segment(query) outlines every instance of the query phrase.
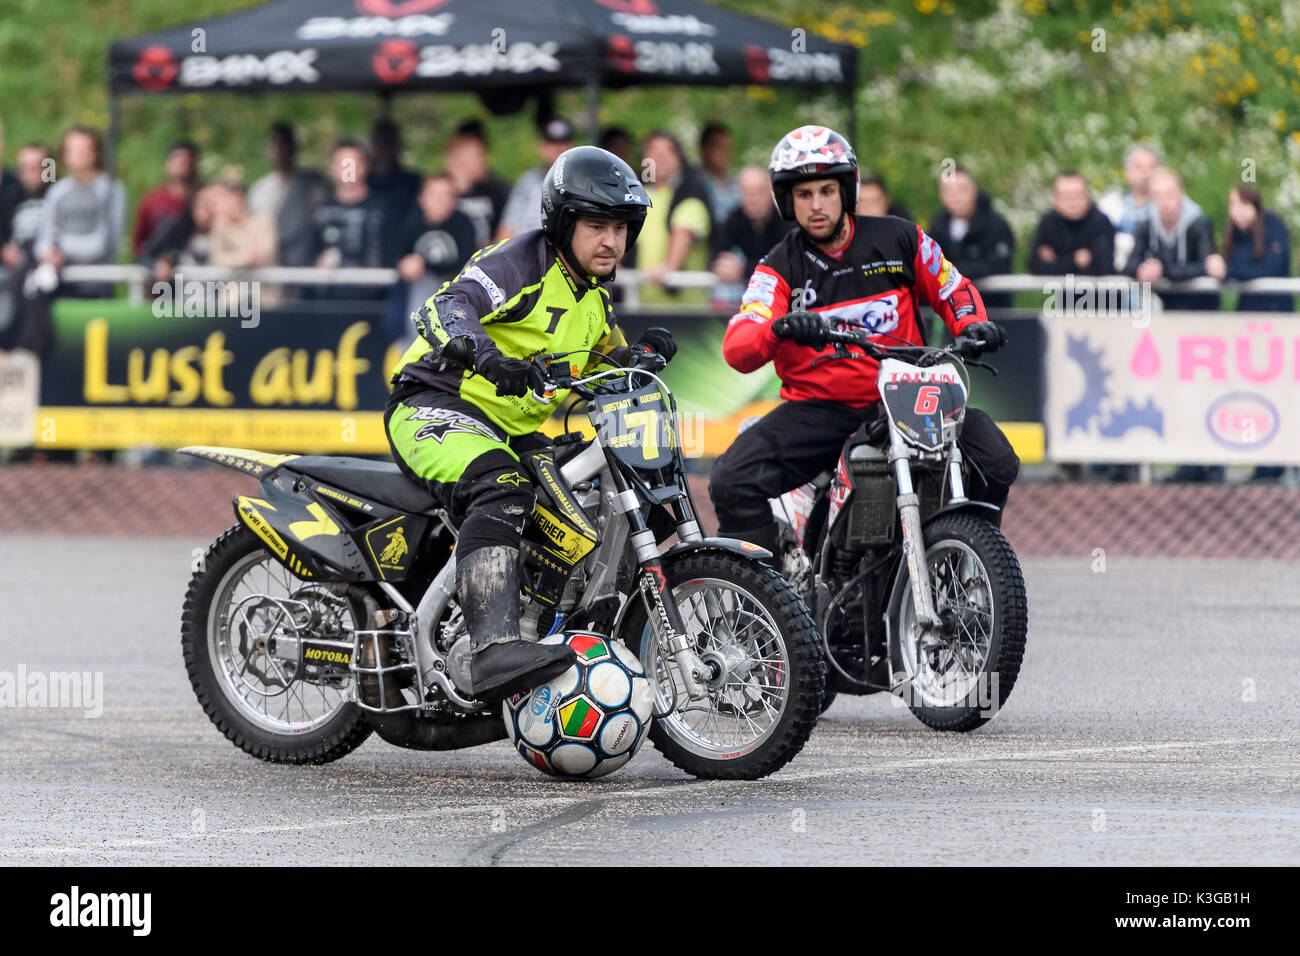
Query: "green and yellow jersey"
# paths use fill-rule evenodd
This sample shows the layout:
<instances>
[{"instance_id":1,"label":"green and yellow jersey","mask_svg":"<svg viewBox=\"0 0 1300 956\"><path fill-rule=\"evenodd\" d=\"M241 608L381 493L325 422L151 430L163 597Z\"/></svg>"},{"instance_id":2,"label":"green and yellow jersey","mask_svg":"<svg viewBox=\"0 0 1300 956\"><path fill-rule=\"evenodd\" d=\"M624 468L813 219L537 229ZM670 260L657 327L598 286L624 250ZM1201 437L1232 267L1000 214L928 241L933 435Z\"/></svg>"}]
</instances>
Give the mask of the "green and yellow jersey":
<instances>
[{"instance_id":1,"label":"green and yellow jersey","mask_svg":"<svg viewBox=\"0 0 1300 956\"><path fill-rule=\"evenodd\" d=\"M473 255L456 277L443 285L421 308L427 319L436 319L450 337L467 334L474 338L479 363L493 351L527 361L538 354L590 349L607 354L627 342L615 323L609 290L592 279L574 276L537 229L485 247ZM462 371L438 360L429 342L417 335L397 366L392 382L418 381L474 404L512 437L535 431L555 409L566 393L557 393L550 403L539 402L529 394L522 397L496 395L496 387L479 374ZM600 356L577 354L571 360L577 371L588 374L604 363Z\"/></svg>"}]
</instances>

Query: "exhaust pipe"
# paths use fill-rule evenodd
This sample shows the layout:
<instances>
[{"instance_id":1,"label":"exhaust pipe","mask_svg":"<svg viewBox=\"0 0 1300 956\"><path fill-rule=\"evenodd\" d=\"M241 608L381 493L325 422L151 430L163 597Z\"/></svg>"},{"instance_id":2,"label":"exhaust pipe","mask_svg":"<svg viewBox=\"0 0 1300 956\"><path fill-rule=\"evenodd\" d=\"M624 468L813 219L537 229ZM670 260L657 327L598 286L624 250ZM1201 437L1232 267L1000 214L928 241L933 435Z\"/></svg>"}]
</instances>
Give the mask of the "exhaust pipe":
<instances>
[{"instance_id":1,"label":"exhaust pipe","mask_svg":"<svg viewBox=\"0 0 1300 956\"><path fill-rule=\"evenodd\" d=\"M382 739L394 745L409 749L428 751L441 751L468 748L507 738L507 731L501 715L496 713L478 715L450 716L441 719L419 716L411 710L391 714L367 712L368 721Z\"/></svg>"}]
</instances>

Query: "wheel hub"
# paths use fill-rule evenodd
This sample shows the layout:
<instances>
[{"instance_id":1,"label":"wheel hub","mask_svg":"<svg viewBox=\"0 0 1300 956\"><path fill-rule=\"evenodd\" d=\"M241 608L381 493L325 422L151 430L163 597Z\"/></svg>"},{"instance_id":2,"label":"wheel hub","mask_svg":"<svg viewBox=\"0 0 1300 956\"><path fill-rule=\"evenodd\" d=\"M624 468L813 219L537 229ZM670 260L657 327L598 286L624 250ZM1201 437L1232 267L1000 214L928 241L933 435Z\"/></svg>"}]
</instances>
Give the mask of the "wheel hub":
<instances>
[{"instance_id":1,"label":"wheel hub","mask_svg":"<svg viewBox=\"0 0 1300 956\"><path fill-rule=\"evenodd\" d=\"M712 648L700 654L700 659L710 670L706 677L706 684L709 690L717 690L731 683L744 683L752 669L752 663L742 649L733 644L728 644L721 648Z\"/></svg>"}]
</instances>

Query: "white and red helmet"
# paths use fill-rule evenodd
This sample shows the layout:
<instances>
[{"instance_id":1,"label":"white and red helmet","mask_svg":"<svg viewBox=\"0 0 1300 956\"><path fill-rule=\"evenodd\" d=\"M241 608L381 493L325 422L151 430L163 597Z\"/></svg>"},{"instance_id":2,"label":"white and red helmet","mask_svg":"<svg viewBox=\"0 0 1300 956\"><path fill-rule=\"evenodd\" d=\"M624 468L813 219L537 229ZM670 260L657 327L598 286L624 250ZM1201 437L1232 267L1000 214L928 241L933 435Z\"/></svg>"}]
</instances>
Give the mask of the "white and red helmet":
<instances>
[{"instance_id":1,"label":"white and red helmet","mask_svg":"<svg viewBox=\"0 0 1300 956\"><path fill-rule=\"evenodd\" d=\"M779 141L772 153L769 167L772 195L779 214L786 220L794 220L792 189L794 183L810 180L832 178L840 182L843 212L852 215L856 207L859 185L859 167L853 148L846 138L828 127L806 124L791 131Z\"/></svg>"}]
</instances>

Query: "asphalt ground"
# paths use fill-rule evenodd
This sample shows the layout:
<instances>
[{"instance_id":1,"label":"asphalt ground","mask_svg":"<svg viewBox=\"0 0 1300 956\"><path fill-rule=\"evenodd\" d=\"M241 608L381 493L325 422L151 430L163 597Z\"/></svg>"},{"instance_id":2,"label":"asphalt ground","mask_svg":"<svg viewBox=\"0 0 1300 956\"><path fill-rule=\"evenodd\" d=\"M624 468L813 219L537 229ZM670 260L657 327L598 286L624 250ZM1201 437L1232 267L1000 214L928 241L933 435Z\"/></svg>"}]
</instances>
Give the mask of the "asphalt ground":
<instances>
[{"instance_id":1,"label":"asphalt ground","mask_svg":"<svg viewBox=\"0 0 1300 956\"><path fill-rule=\"evenodd\" d=\"M927 729L888 697L838 698L801 754L781 772L759 782L700 782L683 775L648 745L628 766L604 780L576 784L542 777L503 743L443 754L399 750L373 737L351 755L325 767L289 767L259 762L236 749L209 723L193 696L181 662L177 622L197 539L22 536L0 536L0 671L102 673L102 715L55 707L0 709L0 864L680 864L785 863L1277 865L1300 861L1300 643L1300 563L1267 560L1164 558L1055 558L1025 559L1030 605L1029 650L1016 688L997 719L970 735L941 734Z\"/></svg>"}]
</instances>

